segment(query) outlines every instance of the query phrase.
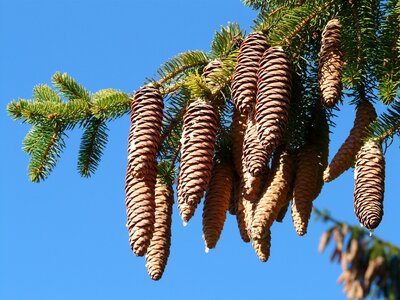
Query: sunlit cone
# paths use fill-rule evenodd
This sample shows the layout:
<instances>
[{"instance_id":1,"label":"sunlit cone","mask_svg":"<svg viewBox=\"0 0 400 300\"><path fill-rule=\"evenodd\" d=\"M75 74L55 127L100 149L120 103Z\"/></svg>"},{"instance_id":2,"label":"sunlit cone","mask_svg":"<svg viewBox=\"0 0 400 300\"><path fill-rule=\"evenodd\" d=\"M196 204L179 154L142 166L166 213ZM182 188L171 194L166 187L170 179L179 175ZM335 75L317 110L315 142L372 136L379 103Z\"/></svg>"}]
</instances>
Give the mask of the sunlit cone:
<instances>
[{"instance_id":1,"label":"sunlit cone","mask_svg":"<svg viewBox=\"0 0 400 300\"><path fill-rule=\"evenodd\" d=\"M268 259L270 255L271 237L271 233L269 228L268 228L263 238L262 239L258 239L252 240L252 245L258 257L262 262L266 262Z\"/></svg>"},{"instance_id":2,"label":"sunlit cone","mask_svg":"<svg viewBox=\"0 0 400 300\"><path fill-rule=\"evenodd\" d=\"M247 126L246 131L244 136L243 147L243 156L242 160L246 165L247 170L254 176L256 176L264 172L269 160L270 155L266 152L264 148L261 144L258 138L257 133L256 126L253 114L249 114L247 121Z\"/></svg>"},{"instance_id":3,"label":"sunlit cone","mask_svg":"<svg viewBox=\"0 0 400 300\"><path fill-rule=\"evenodd\" d=\"M271 47L266 51L261 59L258 74L256 104L255 116L259 140L264 147L269 156L280 143L286 127L288 118L288 112L290 103L292 86L291 64L288 56L281 47Z\"/></svg>"},{"instance_id":4,"label":"sunlit cone","mask_svg":"<svg viewBox=\"0 0 400 300\"><path fill-rule=\"evenodd\" d=\"M160 141L161 131L162 127L163 109L164 105L162 96L159 90L152 85L149 84L142 87L140 90L136 92L133 100L131 103L131 114L130 118L131 122L130 131L128 139L128 167L131 173L141 175L144 173L148 172L149 168L153 168Z\"/></svg>"},{"instance_id":5,"label":"sunlit cone","mask_svg":"<svg viewBox=\"0 0 400 300\"><path fill-rule=\"evenodd\" d=\"M214 87L217 83L213 78L213 76L218 69L221 68L222 64L222 61L219 59L213 59L203 70L203 76L205 77L206 81L207 84L212 87L213 85Z\"/></svg>"},{"instance_id":6,"label":"sunlit cone","mask_svg":"<svg viewBox=\"0 0 400 300\"><path fill-rule=\"evenodd\" d=\"M142 176L135 176L133 172L128 168L126 176L126 183L125 187L126 195L127 225L130 241L131 248L137 256L143 256L146 252L151 240L154 231L155 213L155 188L157 171L155 167L151 166L148 170L146 174Z\"/></svg>"},{"instance_id":7,"label":"sunlit cone","mask_svg":"<svg viewBox=\"0 0 400 300\"><path fill-rule=\"evenodd\" d=\"M208 188L206 192L203 210L203 237L207 248L210 249L215 248L223 228L230 200L232 195L234 170L232 165L228 163L220 163L213 167L211 179Z\"/></svg>"},{"instance_id":8,"label":"sunlit cone","mask_svg":"<svg viewBox=\"0 0 400 300\"><path fill-rule=\"evenodd\" d=\"M354 201L354 207L356 215L362 225L371 230L378 226L383 216L384 181L385 175L385 162L381 147L377 142L370 140L362 146L357 156L355 167L355 172L354 176L355 180Z\"/></svg>"},{"instance_id":9,"label":"sunlit cone","mask_svg":"<svg viewBox=\"0 0 400 300\"><path fill-rule=\"evenodd\" d=\"M248 35L242 43L232 78L232 82L231 86L232 92L232 98L235 106L241 113L246 114L253 109L256 100L257 84L257 74L260 59L265 51L268 47L265 36L260 32L253 32Z\"/></svg>"},{"instance_id":10,"label":"sunlit cone","mask_svg":"<svg viewBox=\"0 0 400 300\"><path fill-rule=\"evenodd\" d=\"M242 172L242 163L243 145L244 137L246 129L247 123L247 115L241 114L238 110L234 108L233 116L231 125L232 129L232 154L236 172L239 176Z\"/></svg>"},{"instance_id":11,"label":"sunlit cone","mask_svg":"<svg viewBox=\"0 0 400 300\"><path fill-rule=\"evenodd\" d=\"M267 183L255 210L251 227L251 235L252 239L263 239L268 232L270 227L287 200L289 190L294 171L293 166L293 160L291 154L286 150L281 149L274 155L272 167Z\"/></svg>"},{"instance_id":12,"label":"sunlit cone","mask_svg":"<svg viewBox=\"0 0 400 300\"><path fill-rule=\"evenodd\" d=\"M190 104L184 116L181 143L181 154L179 174L178 195L178 205L181 216L186 223L193 215L194 210L188 214L183 211L187 211L188 206L195 209L200 201L208 185L211 175L211 171L213 163L213 159L218 121L212 105L202 100L196 100Z\"/></svg>"},{"instance_id":13,"label":"sunlit cone","mask_svg":"<svg viewBox=\"0 0 400 300\"><path fill-rule=\"evenodd\" d=\"M159 280L162 276L170 253L171 233L172 208L173 204L173 192L172 187L166 184L158 177L155 189L155 202L156 206L155 211L155 217L154 232L146 254L146 264L149 276L154 280Z\"/></svg>"},{"instance_id":14,"label":"sunlit cone","mask_svg":"<svg viewBox=\"0 0 400 300\"><path fill-rule=\"evenodd\" d=\"M367 133L367 127L375 120L377 116L374 108L372 104L367 101L363 101L357 108L356 116L353 127L351 130L349 135L336 154L328 167L324 173L324 181L328 182L333 180L339 176L353 165L356 156L362 145Z\"/></svg>"},{"instance_id":15,"label":"sunlit cone","mask_svg":"<svg viewBox=\"0 0 400 300\"><path fill-rule=\"evenodd\" d=\"M342 85L341 85L343 61L343 55L341 49L341 25L338 19L332 19L327 24L322 34L321 47L319 56L320 56L318 77L322 104L327 107L333 107L338 102L340 98Z\"/></svg>"}]
</instances>

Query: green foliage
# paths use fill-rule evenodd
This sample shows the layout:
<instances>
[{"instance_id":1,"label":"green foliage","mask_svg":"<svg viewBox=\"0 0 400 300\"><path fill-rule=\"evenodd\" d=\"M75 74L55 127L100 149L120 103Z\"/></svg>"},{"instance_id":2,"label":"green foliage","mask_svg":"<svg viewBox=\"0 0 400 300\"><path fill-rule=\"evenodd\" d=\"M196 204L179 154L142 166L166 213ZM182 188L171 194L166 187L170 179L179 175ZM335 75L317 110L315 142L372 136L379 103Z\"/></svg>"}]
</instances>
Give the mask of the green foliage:
<instances>
[{"instance_id":1,"label":"green foliage","mask_svg":"<svg viewBox=\"0 0 400 300\"><path fill-rule=\"evenodd\" d=\"M220 59L228 57L231 53L239 48L241 43L243 39L243 33L238 24L236 23L228 23L227 27L222 27L221 30L216 32L213 40L211 46L211 55Z\"/></svg>"},{"instance_id":2,"label":"green foliage","mask_svg":"<svg viewBox=\"0 0 400 300\"><path fill-rule=\"evenodd\" d=\"M66 73L62 74L58 72L54 74L52 78L53 84L59 91L64 97L70 101L73 101L78 99L88 101L90 100L90 93L81 85L80 85L72 78L67 74Z\"/></svg>"}]
</instances>

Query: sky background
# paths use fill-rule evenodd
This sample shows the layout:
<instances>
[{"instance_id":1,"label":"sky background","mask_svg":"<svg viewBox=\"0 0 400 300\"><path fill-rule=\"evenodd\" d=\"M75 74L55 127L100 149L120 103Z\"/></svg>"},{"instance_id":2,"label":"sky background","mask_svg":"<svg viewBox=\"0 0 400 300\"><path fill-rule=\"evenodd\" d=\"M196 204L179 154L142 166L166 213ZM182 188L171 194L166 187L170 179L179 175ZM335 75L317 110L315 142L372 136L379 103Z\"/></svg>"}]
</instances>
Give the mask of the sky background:
<instances>
[{"instance_id":1,"label":"sky background","mask_svg":"<svg viewBox=\"0 0 400 300\"><path fill-rule=\"evenodd\" d=\"M319 238L327 225L312 220L306 237L297 237L289 215L282 224L273 224L271 257L267 263L260 263L250 245L241 241L234 216L229 216L216 249L205 255L201 229L201 209L187 227L183 227L175 205L171 254L162 281L155 282L148 278L144 258L135 257L129 248L124 199L124 180L126 164L126 151L129 120L127 116L109 124L109 143L97 172L91 179L81 178L75 169L81 133L79 129L68 133L67 147L54 171L46 181L36 184L29 182L27 174L28 157L21 149L22 141L30 126L10 120L6 111L6 103L19 97L29 99L36 84L47 83L56 71L66 72L93 92L105 88L116 88L130 93L141 86L145 77L151 77L159 65L172 56L190 49L208 50L214 32L230 21L236 21L248 32L255 14L238 0L203 1L105 0L56 1L0 0L0 141L1 174L0 211L0 299L12 300L81 299L314 299L340 299L345 298L336 280L341 271L339 266L329 263L330 248L322 256L317 250ZM387 176L385 200L385 217L375 234L400 245L398 187L399 146L396 141L387 152ZM315 204L320 208L328 208L336 218L357 224L353 209L353 173L351 169L333 183L327 184ZM345 102L335 120L337 124L331 137L331 154L335 153L351 127L354 116L353 108Z\"/></svg>"}]
</instances>

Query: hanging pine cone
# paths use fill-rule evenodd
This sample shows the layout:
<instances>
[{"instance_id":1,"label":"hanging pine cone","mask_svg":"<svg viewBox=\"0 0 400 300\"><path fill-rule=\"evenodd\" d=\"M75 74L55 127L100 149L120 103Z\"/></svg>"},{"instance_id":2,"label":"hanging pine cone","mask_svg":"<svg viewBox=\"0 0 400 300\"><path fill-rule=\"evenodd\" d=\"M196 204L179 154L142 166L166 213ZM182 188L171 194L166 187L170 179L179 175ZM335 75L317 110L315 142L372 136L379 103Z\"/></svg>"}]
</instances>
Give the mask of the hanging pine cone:
<instances>
[{"instance_id":1,"label":"hanging pine cone","mask_svg":"<svg viewBox=\"0 0 400 300\"><path fill-rule=\"evenodd\" d=\"M183 212L187 210L188 206L195 209L200 201L208 185L211 175L211 171L213 163L213 159L218 121L212 105L202 100L196 100L190 104L184 116L181 143L181 154L179 175L178 196L178 205L180 213L184 221L187 222L193 214L194 210L188 214Z\"/></svg>"},{"instance_id":2,"label":"hanging pine cone","mask_svg":"<svg viewBox=\"0 0 400 300\"><path fill-rule=\"evenodd\" d=\"M137 176L128 168L126 176L126 183L125 188L126 194L127 226L129 233L131 249L138 256L143 256L146 252L151 240L154 231L155 213L155 188L157 171L155 166L151 166L143 176Z\"/></svg>"},{"instance_id":3,"label":"hanging pine cone","mask_svg":"<svg viewBox=\"0 0 400 300\"><path fill-rule=\"evenodd\" d=\"M255 117L257 126L258 137L265 149L267 154L270 155L280 143L285 130L288 118L288 112L290 103L292 79L291 72L291 67L289 58L281 47L271 47L265 52L260 61L260 67L258 73L256 105Z\"/></svg>"},{"instance_id":4,"label":"hanging pine cone","mask_svg":"<svg viewBox=\"0 0 400 300\"><path fill-rule=\"evenodd\" d=\"M269 228L268 228L265 233L264 237L262 239L258 239L252 240L252 245L258 257L262 262L266 262L268 259L270 255L271 237L271 233Z\"/></svg>"},{"instance_id":5,"label":"hanging pine cone","mask_svg":"<svg viewBox=\"0 0 400 300\"><path fill-rule=\"evenodd\" d=\"M341 25L338 19L332 19L326 25L322 34L319 68L318 76L322 103L327 107L333 107L339 101L342 87L341 83L343 62L343 56L341 50Z\"/></svg>"},{"instance_id":6,"label":"hanging pine cone","mask_svg":"<svg viewBox=\"0 0 400 300\"><path fill-rule=\"evenodd\" d=\"M211 179L205 196L203 211L203 236L207 249L214 249L222 231L226 217L226 213L228 209L230 200L232 195L233 185L233 179L234 171L232 165L227 163L220 163L213 167Z\"/></svg>"},{"instance_id":7,"label":"hanging pine cone","mask_svg":"<svg viewBox=\"0 0 400 300\"><path fill-rule=\"evenodd\" d=\"M128 140L128 167L132 174L137 174L146 173L149 169L154 167L155 160L159 145L162 127L163 111L164 104L162 96L159 90L152 85L148 84L135 93L134 99L131 103L131 125Z\"/></svg>"},{"instance_id":8,"label":"hanging pine cone","mask_svg":"<svg viewBox=\"0 0 400 300\"><path fill-rule=\"evenodd\" d=\"M247 115L240 113L235 107L233 110L233 115L231 127L232 129L232 152L235 169L237 174L240 175L242 172L242 164L243 144L247 123Z\"/></svg>"},{"instance_id":9,"label":"hanging pine cone","mask_svg":"<svg viewBox=\"0 0 400 300\"><path fill-rule=\"evenodd\" d=\"M259 67L259 61L265 51L268 47L265 36L260 32L253 32L248 35L242 43L239 52L237 63L234 70L231 87L233 103L240 113L246 114L252 110L255 104L255 101L257 89L257 71Z\"/></svg>"},{"instance_id":10,"label":"hanging pine cone","mask_svg":"<svg viewBox=\"0 0 400 300\"><path fill-rule=\"evenodd\" d=\"M213 73L214 75L216 71L221 68L222 64L222 61L219 59L215 59L206 65L206 66L203 70L203 76L205 77L206 81L207 84L212 87L216 85L217 84L213 79Z\"/></svg>"},{"instance_id":11,"label":"hanging pine cone","mask_svg":"<svg viewBox=\"0 0 400 300\"><path fill-rule=\"evenodd\" d=\"M357 108L356 116L354 122L353 128L351 130L349 135L336 154L333 159L329 166L324 173L324 181L329 182L335 179L352 166L356 156L363 144L363 141L366 136L367 132L367 127L375 120L377 116L374 108L372 104L367 101L363 101Z\"/></svg>"},{"instance_id":12,"label":"hanging pine cone","mask_svg":"<svg viewBox=\"0 0 400 300\"><path fill-rule=\"evenodd\" d=\"M384 181L385 175L385 162L381 147L377 142L370 140L362 146L357 156L355 167L355 174L354 207L356 215L362 225L371 230L377 227L381 221L383 214Z\"/></svg>"},{"instance_id":13,"label":"hanging pine cone","mask_svg":"<svg viewBox=\"0 0 400 300\"><path fill-rule=\"evenodd\" d=\"M314 144L307 144L298 152L298 162L293 192L292 205L292 216L294 225L296 230L299 235L304 235L307 231L308 222L311 215L313 205L312 201L317 197L321 190L323 182L321 169L323 169L320 162L318 147Z\"/></svg>"},{"instance_id":14,"label":"hanging pine cone","mask_svg":"<svg viewBox=\"0 0 400 300\"><path fill-rule=\"evenodd\" d=\"M155 189L155 220L153 237L152 238L146 254L146 264L149 276L154 280L159 280L162 276L170 253L171 231L172 210L173 202L173 192L172 187L166 184L158 177Z\"/></svg>"},{"instance_id":15,"label":"hanging pine cone","mask_svg":"<svg viewBox=\"0 0 400 300\"><path fill-rule=\"evenodd\" d=\"M229 204L228 212L232 215L236 215L238 199L239 199L240 187L240 178L234 171L233 184L232 193L231 198Z\"/></svg>"},{"instance_id":16,"label":"hanging pine cone","mask_svg":"<svg viewBox=\"0 0 400 300\"><path fill-rule=\"evenodd\" d=\"M294 171L293 168L293 160L290 153L286 150L280 149L274 156L272 168L270 172L268 181L255 210L251 227L251 236L253 240L258 239L263 239L269 231L269 229L273 222L277 217L280 210L285 204L287 198Z\"/></svg>"},{"instance_id":17,"label":"hanging pine cone","mask_svg":"<svg viewBox=\"0 0 400 300\"><path fill-rule=\"evenodd\" d=\"M246 131L244 136L243 147L243 156L242 160L246 165L247 170L254 176L256 176L264 172L266 167L267 167L270 155L265 151L258 138L257 133L256 126L253 114L251 112L247 120L247 126Z\"/></svg>"}]
</instances>

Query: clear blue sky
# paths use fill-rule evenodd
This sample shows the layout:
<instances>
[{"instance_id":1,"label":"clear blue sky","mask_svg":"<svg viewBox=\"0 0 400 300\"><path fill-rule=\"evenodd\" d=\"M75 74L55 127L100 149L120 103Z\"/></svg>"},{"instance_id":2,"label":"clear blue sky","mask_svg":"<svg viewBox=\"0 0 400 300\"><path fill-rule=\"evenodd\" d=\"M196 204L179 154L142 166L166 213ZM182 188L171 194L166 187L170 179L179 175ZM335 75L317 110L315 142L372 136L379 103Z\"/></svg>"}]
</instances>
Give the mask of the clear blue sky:
<instances>
[{"instance_id":1,"label":"clear blue sky","mask_svg":"<svg viewBox=\"0 0 400 300\"><path fill-rule=\"evenodd\" d=\"M200 210L185 229L175 209L173 221L173 235L170 259L162 281L152 282L147 275L144 259L135 257L129 248L124 201L124 176L126 164L126 148L129 123L127 116L110 124L110 140L97 173L90 179L80 178L76 171L76 161L81 130L70 131L67 147L55 170L47 181L37 184L29 183L27 175L28 156L21 150L21 143L29 127L7 117L6 104L14 98L31 98L32 88L39 83L49 83L51 77L56 71L67 72L91 91L110 87L132 92L142 84L145 77L151 76L162 62L176 54L191 49L208 49L213 33L229 21L236 21L248 30L255 13L236 0L204 1L108 0L53 1L47 0L0 0L0 99L1 103L0 122L1 191L0 196L0 299L12 300L79 299L288 299L343 299L342 287L335 283L341 268L328 262L331 248L323 256L317 253L319 237L327 225L312 221L307 235L301 238L296 235L289 215L284 223L273 225L271 257L267 263L260 262L249 245L240 240L234 217L229 216L220 241L216 249L205 255L202 240ZM400 245L398 213L400 209L398 197L400 155L397 141L388 152L385 217L376 234ZM315 203L320 208L329 208L335 217L356 224L356 219L353 214L353 171L348 171L343 177L328 185ZM353 108L345 104L338 113L337 126L333 131L331 149L335 152L351 127L354 115Z\"/></svg>"}]
</instances>

